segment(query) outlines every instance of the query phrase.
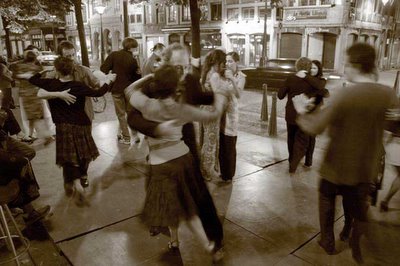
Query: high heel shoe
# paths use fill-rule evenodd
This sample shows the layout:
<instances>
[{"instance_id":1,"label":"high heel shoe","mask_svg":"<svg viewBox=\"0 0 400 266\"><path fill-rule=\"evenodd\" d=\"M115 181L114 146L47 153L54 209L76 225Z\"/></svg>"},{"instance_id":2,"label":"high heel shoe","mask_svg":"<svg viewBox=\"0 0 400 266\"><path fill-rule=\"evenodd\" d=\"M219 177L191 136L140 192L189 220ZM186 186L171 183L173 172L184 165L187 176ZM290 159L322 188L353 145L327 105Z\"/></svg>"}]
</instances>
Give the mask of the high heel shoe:
<instances>
[{"instance_id":1,"label":"high heel shoe","mask_svg":"<svg viewBox=\"0 0 400 266\"><path fill-rule=\"evenodd\" d=\"M85 188L89 187L89 183L88 176L83 176L80 178L80 182L83 188Z\"/></svg>"},{"instance_id":2,"label":"high heel shoe","mask_svg":"<svg viewBox=\"0 0 400 266\"><path fill-rule=\"evenodd\" d=\"M224 255L223 249L221 245L217 246L215 242L214 241L210 241L210 243L206 246L206 250L211 254L213 263L219 262L219 261L223 259Z\"/></svg>"},{"instance_id":3,"label":"high heel shoe","mask_svg":"<svg viewBox=\"0 0 400 266\"><path fill-rule=\"evenodd\" d=\"M388 202L386 201L381 201L380 206L380 211L383 212L387 212L389 210L388 206Z\"/></svg>"},{"instance_id":4,"label":"high heel shoe","mask_svg":"<svg viewBox=\"0 0 400 266\"><path fill-rule=\"evenodd\" d=\"M177 240L172 240L174 241L169 241L168 244L168 249L171 251L175 252L179 250L179 241Z\"/></svg>"}]
</instances>

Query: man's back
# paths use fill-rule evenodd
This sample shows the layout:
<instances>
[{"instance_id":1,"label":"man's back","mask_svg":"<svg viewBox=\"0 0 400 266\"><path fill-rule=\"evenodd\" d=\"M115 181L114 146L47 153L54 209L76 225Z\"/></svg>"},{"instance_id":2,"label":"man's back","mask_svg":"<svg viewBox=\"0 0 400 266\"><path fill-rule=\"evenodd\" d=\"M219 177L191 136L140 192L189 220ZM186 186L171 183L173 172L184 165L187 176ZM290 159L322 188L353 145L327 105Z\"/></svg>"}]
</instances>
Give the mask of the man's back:
<instances>
[{"instance_id":1,"label":"man's back","mask_svg":"<svg viewBox=\"0 0 400 266\"><path fill-rule=\"evenodd\" d=\"M116 79L111 91L114 94L123 94L124 89L142 76L136 72L138 72L138 64L136 60L133 56L131 52L123 50L113 52L107 57L105 61L100 68L102 72L107 73L111 71L116 74L117 74Z\"/></svg>"},{"instance_id":2,"label":"man's back","mask_svg":"<svg viewBox=\"0 0 400 266\"><path fill-rule=\"evenodd\" d=\"M329 181L336 184L349 185L355 185L359 183L367 183L372 182L377 177L379 158L381 154L383 129L386 109L396 105L396 98L394 93L390 88L380 84L368 83L359 83L345 89L338 94L336 99L332 102L332 116L330 120L329 134L331 139L321 171L322 176Z\"/></svg>"}]
</instances>

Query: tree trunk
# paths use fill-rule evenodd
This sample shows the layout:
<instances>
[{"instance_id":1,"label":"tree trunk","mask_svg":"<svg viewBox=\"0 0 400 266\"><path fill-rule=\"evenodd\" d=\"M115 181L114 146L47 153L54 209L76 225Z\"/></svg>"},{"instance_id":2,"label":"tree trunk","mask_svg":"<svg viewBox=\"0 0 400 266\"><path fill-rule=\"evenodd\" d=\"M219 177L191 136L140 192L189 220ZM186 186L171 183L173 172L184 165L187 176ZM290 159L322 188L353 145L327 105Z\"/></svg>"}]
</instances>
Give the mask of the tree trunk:
<instances>
[{"instance_id":1,"label":"tree trunk","mask_svg":"<svg viewBox=\"0 0 400 266\"><path fill-rule=\"evenodd\" d=\"M124 31L124 36L125 38L129 37L129 25L128 8L128 0L123 0L123 15Z\"/></svg>"},{"instance_id":2,"label":"tree trunk","mask_svg":"<svg viewBox=\"0 0 400 266\"><path fill-rule=\"evenodd\" d=\"M7 53L7 57L10 58L12 57L12 47L10 39L10 33L8 27L7 29L8 23L8 22L3 16L2 18L2 22L5 33L5 41Z\"/></svg>"},{"instance_id":3,"label":"tree trunk","mask_svg":"<svg viewBox=\"0 0 400 266\"><path fill-rule=\"evenodd\" d=\"M82 8L82 4L81 0L74 0L75 15L76 17L77 26L79 37L81 50L82 62L83 65L88 67L90 66L89 62L88 53L86 42L84 25L83 23Z\"/></svg>"},{"instance_id":4,"label":"tree trunk","mask_svg":"<svg viewBox=\"0 0 400 266\"><path fill-rule=\"evenodd\" d=\"M200 11L198 7L198 3L197 0L190 0L189 5L190 3L191 24L192 31L191 32L192 36L191 53L193 58L200 58L201 54L200 41Z\"/></svg>"}]
</instances>

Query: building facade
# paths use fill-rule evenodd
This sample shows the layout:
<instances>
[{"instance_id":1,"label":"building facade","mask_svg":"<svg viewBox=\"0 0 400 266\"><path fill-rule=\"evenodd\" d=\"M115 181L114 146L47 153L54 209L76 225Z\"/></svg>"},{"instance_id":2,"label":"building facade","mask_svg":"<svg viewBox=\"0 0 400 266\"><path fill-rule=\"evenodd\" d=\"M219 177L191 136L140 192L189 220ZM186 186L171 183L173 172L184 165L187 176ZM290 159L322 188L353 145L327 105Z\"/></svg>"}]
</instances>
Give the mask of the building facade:
<instances>
[{"instance_id":1,"label":"building facade","mask_svg":"<svg viewBox=\"0 0 400 266\"><path fill-rule=\"evenodd\" d=\"M325 69L341 73L344 69L344 56L346 48L356 41L368 42L377 48L380 68L398 67L400 58L399 21L399 1L389 0L385 5L383 0L283 0L282 5L271 7L270 1L244 0L210 0L202 2L199 6L201 13L201 38L202 56L212 49L222 47L227 51L236 51L241 56L241 66L254 67L259 65L262 54L264 27L267 33L266 51L269 58L283 57L294 58L304 56L321 61ZM190 6L180 5L165 5L163 1L150 1L133 4L128 3L129 35L139 41L141 60L148 57L154 44L160 42L166 44L177 42L191 46ZM123 0L87 0L82 7L89 51L93 59L99 59L101 42L101 21L103 28L103 42L106 54L119 49L124 36L122 8ZM79 47L78 36L72 12L66 19L67 37ZM96 5L105 5L106 9L100 20L100 15L96 13ZM266 13L268 18L264 24Z\"/></svg>"}]
</instances>

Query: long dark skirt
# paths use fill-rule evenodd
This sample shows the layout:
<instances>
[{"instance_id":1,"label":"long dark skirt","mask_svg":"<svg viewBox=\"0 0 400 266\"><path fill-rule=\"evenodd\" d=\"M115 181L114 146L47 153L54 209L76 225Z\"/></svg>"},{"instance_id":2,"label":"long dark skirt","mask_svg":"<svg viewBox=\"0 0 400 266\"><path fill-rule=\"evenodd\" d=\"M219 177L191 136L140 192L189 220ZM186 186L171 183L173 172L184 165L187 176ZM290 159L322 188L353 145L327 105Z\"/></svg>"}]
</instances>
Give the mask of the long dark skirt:
<instances>
[{"instance_id":1,"label":"long dark skirt","mask_svg":"<svg viewBox=\"0 0 400 266\"><path fill-rule=\"evenodd\" d=\"M56 164L62 166L68 163L79 165L83 162L89 162L95 160L99 155L97 147L93 139L91 132L91 126L89 125L58 124L56 124Z\"/></svg>"},{"instance_id":2,"label":"long dark skirt","mask_svg":"<svg viewBox=\"0 0 400 266\"><path fill-rule=\"evenodd\" d=\"M178 226L180 219L188 220L197 214L197 210L190 191L188 181L195 178L195 173L193 167L193 158L189 152L185 155L162 164L156 165L151 165L150 170L151 178L149 182L143 211L143 218L146 223L151 226Z\"/></svg>"}]
</instances>

